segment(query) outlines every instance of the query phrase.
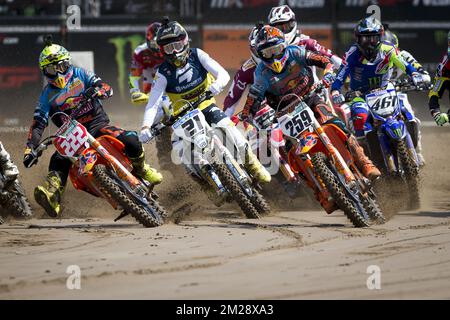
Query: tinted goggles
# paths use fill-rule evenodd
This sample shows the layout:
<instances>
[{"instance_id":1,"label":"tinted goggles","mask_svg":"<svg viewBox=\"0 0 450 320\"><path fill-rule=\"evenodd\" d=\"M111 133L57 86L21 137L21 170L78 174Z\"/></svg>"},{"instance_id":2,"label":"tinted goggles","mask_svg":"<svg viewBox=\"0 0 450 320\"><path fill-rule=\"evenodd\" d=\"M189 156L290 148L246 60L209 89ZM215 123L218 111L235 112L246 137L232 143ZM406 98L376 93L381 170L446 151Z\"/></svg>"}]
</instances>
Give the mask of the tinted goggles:
<instances>
[{"instance_id":1,"label":"tinted goggles","mask_svg":"<svg viewBox=\"0 0 450 320\"><path fill-rule=\"evenodd\" d=\"M46 66L45 66L43 70L46 75L53 76L57 75L57 73L64 74L69 69L70 65L69 61L68 60L64 60L59 62L50 64Z\"/></svg>"}]
</instances>

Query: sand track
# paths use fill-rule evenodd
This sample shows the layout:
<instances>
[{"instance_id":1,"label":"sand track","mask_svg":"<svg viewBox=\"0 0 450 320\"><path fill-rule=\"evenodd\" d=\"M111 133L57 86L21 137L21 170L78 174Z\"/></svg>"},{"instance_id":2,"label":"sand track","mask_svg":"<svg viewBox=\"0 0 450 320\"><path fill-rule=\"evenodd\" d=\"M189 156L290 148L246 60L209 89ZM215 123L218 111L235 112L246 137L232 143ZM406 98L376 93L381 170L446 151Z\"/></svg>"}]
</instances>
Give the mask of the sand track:
<instances>
[{"instance_id":1,"label":"sand track","mask_svg":"<svg viewBox=\"0 0 450 320\"><path fill-rule=\"evenodd\" d=\"M11 221L0 227L0 299L15 299L20 298L69 299L92 298L181 299L242 299L379 298L450 298L450 215L448 159L450 149L441 141L448 141L449 130L426 129L424 133L424 149L428 162L423 172L422 207L418 212L400 212L384 225L355 230L340 212L328 216L322 211L285 210L257 221L244 219L230 206L218 211L209 205L201 194L185 198L192 211L177 224L171 223L155 229L144 229L131 220L112 221L115 215L105 203L69 189L66 195L66 211L62 220L42 219L43 213L33 202L37 218L26 222ZM81 290L67 290L66 285L68 265L78 265L82 271ZM39 170L23 171L28 194L44 175L47 159L42 159ZM368 276L366 267L377 264L381 270L381 290L368 290L366 284ZM20 158L21 144L14 139L6 140L2 140L16 159ZM165 205L175 210L183 205L170 203L170 190L163 188L160 194Z\"/></svg>"}]
</instances>

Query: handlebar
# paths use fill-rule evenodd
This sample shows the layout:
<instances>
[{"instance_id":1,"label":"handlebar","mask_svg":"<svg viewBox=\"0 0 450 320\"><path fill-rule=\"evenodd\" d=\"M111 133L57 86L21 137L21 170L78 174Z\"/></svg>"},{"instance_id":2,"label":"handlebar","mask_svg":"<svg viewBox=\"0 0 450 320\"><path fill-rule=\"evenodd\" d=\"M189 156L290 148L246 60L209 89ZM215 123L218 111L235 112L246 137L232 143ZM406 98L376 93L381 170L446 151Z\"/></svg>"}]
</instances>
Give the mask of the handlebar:
<instances>
[{"instance_id":1,"label":"handlebar","mask_svg":"<svg viewBox=\"0 0 450 320\"><path fill-rule=\"evenodd\" d=\"M158 123L153 125L150 129L151 132L154 137L160 134L165 127L169 127L175 123L179 118L183 117L186 113L195 109L202 103L207 100L212 99L214 96L211 91L206 91L201 94L195 102L191 102L183 99L181 99L172 104L180 102L185 102L184 106L175 114L171 115L168 119L163 122Z\"/></svg>"}]
</instances>

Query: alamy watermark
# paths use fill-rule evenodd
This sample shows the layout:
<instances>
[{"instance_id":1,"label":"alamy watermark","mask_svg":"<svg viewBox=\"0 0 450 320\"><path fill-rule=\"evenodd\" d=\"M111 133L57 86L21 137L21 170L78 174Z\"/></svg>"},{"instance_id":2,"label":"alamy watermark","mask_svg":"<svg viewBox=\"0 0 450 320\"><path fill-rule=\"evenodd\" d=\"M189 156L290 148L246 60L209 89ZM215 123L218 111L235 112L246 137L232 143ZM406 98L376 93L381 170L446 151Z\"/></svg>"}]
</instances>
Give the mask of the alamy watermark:
<instances>
[{"instance_id":1,"label":"alamy watermark","mask_svg":"<svg viewBox=\"0 0 450 320\"><path fill-rule=\"evenodd\" d=\"M81 290L81 270L79 266L77 265L71 265L67 267L66 272L69 275L66 281L66 288L69 290Z\"/></svg>"},{"instance_id":2,"label":"alamy watermark","mask_svg":"<svg viewBox=\"0 0 450 320\"><path fill-rule=\"evenodd\" d=\"M366 284L368 289L371 290L380 290L381 288L381 269L379 266L375 265L371 265L367 267L366 273L371 275L367 278Z\"/></svg>"}]
</instances>

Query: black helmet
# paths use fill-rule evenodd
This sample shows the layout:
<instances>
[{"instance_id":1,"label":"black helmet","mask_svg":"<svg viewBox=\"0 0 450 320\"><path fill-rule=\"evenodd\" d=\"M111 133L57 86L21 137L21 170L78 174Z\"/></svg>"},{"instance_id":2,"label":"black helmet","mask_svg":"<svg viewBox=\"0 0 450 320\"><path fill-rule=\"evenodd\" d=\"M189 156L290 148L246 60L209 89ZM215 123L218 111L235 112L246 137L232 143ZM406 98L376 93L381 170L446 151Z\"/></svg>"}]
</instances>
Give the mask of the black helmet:
<instances>
[{"instance_id":1,"label":"black helmet","mask_svg":"<svg viewBox=\"0 0 450 320\"><path fill-rule=\"evenodd\" d=\"M160 47L162 53L167 61L177 67L181 67L185 65L189 54L189 38L187 33L183 26L176 21L171 21L170 22L168 18L164 18L161 26L158 32L157 39L157 43Z\"/></svg>"},{"instance_id":2,"label":"black helmet","mask_svg":"<svg viewBox=\"0 0 450 320\"><path fill-rule=\"evenodd\" d=\"M370 60L370 61L376 58L381 42L381 38L384 33L384 27L378 20L373 17L369 17L361 20L358 24L355 29L355 34L357 41L357 45L360 50L366 59Z\"/></svg>"}]
</instances>

